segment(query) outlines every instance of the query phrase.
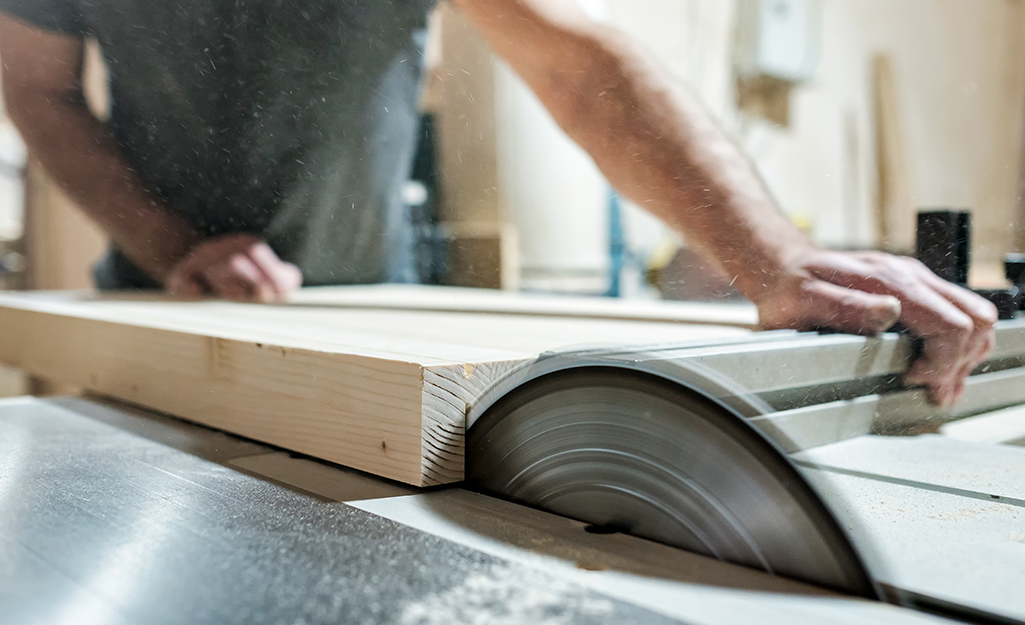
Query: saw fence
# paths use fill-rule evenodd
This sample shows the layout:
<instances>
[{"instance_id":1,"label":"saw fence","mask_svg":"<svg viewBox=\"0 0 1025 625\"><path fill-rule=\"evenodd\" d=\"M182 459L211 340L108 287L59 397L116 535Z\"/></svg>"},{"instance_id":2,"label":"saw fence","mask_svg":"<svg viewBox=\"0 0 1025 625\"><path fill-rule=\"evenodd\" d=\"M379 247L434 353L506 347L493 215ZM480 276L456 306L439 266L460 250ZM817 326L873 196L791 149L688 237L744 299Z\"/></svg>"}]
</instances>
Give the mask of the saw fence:
<instances>
[{"instance_id":1,"label":"saw fence","mask_svg":"<svg viewBox=\"0 0 1025 625\"><path fill-rule=\"evenodd\" d=\"M574 347L706 342L748 336L758 319L752 307L699 304L637 303L554 297L513 297L499 293L441 288L387 286L305 290L289 305L254 305L219 302L178 302L158 297L100 296L90 292L0 294L0 361L35 375L304 454L417 486L451 483L462 479L465 421L473 402L506 372L549 351Z\"/></svg>"}]
</instances>

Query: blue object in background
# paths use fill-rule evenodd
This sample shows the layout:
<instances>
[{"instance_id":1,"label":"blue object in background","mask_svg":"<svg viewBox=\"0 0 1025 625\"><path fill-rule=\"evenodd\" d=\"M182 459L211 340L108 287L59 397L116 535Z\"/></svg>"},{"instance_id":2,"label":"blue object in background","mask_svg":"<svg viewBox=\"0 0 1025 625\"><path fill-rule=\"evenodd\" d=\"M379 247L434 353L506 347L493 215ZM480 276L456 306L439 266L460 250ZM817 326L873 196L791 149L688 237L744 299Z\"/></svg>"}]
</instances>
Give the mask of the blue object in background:
<instances>
[{"instance_id":1,"label":"blue object in background","mask_svg":"<svg viewBox=\"0 0 1025 625\"><path fill-rule=\"evenodd\" d=\"M622 278L624 270L637 262L637 257L629 250L624 226L622 202L620 196L614 190L610 190L608 215L609 223L609 253L610 257L609 280L609 287L605 294L606 297L618 298L623 296L623 289Z\"/></svg>"}]
</instances>

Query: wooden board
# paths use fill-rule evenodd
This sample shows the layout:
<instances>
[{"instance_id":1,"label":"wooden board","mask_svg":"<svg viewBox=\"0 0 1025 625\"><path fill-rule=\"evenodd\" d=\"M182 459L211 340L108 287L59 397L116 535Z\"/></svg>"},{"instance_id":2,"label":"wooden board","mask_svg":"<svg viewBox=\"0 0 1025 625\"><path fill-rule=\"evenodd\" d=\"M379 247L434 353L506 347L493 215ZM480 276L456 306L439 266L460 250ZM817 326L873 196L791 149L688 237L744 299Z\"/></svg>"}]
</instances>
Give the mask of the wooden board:
<instances>
[{"instance_id":1,"label":"wooden board","mask_svg":"<svg viewBox=\"0 0 1025 625\"><path fill-rule=\"evenodd\" d=\"M908 252L914 249L915 233L915 210L905 137L901 117L897 83L892 58L882 53L873 59L873 80L875 107L877 180L878 188L877 207L878 245L884 249Z\"/></svg>"},{"instance_id":2,"label":"wooden board","mask_svg":"<svg viewBox=\"0 0 1025 625\"><path fill-rule=\"evenodd\" d=\"M758 312L754 305L746 303L718 303L632 300L547 294L521 293L494 290L406 285L376 285L352 287L325 287L302 289L289 304L305 306L377 308L431 311L519 314L548 317L569 317L619 320L675 322L734 326L755 329L759 323Z\"/></svg>"},{"instance_id":3,"label":"wooden board","mask_svg":"<svg viewBox=\"0 0 1025 625\"><path fill-rule=\"evenodd\" d=\"M708 341L746 335L745 328L661 321L655 311L647 322L588 316L584 300L575 300L579 316L549 304L550 316L493 312L494 306L484 306L481 293L465 292L467 312L459 311L460 290L382 287L323 290L302 293L295 299L308 305L267 306L221 302L176 302L164 298L100 297L90 292L0 294L0 361L34 374L264 442L410 484L427 486L462 480L464 415L476 399L508 370L549 350L583 346ZM687 306L670 306L679 320ZM524 307L511 299L502 301L512 310ZM415 310L417 300L428 304L428 310ZM440 312L432 297L451 309ZM529 305L543 313L540 299Z\"/></svg>"}]
</instances>

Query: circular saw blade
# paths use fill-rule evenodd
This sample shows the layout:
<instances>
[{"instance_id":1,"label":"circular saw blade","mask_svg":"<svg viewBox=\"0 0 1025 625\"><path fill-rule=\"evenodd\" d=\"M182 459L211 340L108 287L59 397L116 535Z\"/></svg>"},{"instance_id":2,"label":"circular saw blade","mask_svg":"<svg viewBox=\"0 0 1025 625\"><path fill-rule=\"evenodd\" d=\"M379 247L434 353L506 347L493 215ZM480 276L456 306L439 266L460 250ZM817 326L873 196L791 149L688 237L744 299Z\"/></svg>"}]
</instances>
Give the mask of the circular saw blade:
<instances>
[{"instance_id":1,"label":"circular saw blade","mask_svg":"<svg viewBox=\"0 0 1025 625\"><path fill-rule=\"evenodd\" d=\"M605 367L581 367L549 374L520 386L495 403L468 431L467 474L471 483L488 492L591 524L607 527L731 562L866 597L878 597L863 562L835 518L800 473L778 449L734 411L723 404L672 381L636 371Z\"/></svg>"}]
</instances>

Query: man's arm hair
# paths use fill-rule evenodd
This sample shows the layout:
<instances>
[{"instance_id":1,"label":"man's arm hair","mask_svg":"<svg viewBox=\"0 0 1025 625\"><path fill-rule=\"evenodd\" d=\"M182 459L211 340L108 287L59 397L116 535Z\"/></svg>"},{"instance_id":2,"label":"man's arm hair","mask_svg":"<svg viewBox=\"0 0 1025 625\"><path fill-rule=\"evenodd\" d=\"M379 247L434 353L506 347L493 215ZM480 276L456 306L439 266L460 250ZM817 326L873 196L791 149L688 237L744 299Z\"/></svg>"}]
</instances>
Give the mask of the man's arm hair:
<instances>
[{"instance_id":1,"label":"man's arm hair","mask_svg":"<svg viewBox=\"0 0 1025 625\"><path fill-rule=\"evenodd\" d=\"M688 242L719 262L746 295L756 300L795 259L812 246L781 212L752 165L718 127L696 98L624 34L590 20L574 0L453 0L473 24L535 92L567 134L592 156L613 187L688 237Z\"/></svg>"},{"instance_id":2,"label":"man's arm hair","mask_svg":"<svg viewBox=\"0 0 1025 625\"><path fill-rule=\"evenodd\" d=\"M82 86L83 41L79 38L37 29L0 12L0 58L4 96L9 116L19 129L33 158L37 159L56 182L94 220L110 235L116 245L144 270L155 278L162 280L181 256L200 238L185 221L174 215L149 194L123 157L109 129L88 110Z\"/></svg>"}]
</instances>

